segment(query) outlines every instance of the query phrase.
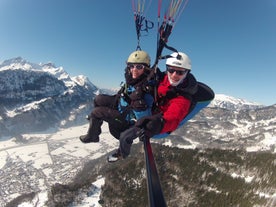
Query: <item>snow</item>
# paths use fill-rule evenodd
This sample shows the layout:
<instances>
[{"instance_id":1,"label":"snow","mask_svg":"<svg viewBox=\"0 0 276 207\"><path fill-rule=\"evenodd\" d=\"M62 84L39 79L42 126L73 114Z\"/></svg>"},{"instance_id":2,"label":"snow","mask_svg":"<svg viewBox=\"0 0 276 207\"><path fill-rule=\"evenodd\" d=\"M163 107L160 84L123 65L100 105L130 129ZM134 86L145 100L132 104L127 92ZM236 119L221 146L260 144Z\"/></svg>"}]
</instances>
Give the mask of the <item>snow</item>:
<instances>
[{"instance_id":1,"label":"snow","mask_svg":"<svg viewBox=\"0 0 276 207\"><path fill-rule=\"evenodd\" d=\"M209 107L217 107L231 109L238 110L247 109L252 108L250 109L257 108L264 106L260 104L255 102L251 102L243 99L237 98L230 96L222 94L216 94L214 100L210 103Z\"/></svg>"},{"instance_id":2,"label":"snow","mask_svg":"<svg viewBox=\"0 0 276 207\"><path fill-rule=\"evenodd\" d=\"M21 161L27 162L31 161L34 162L33 166L38 169L42 167L43 164L53 164L50 156L49 156L47 143L40 143L42 144L26 145L28 146L23 145L22 147L15 147L8 150L9 156L11 157L15 157L17 156L21 158L23 160Z\"/></svg>"},{"instance_id":3,"label":"snow","mask_svg":"<svg viewBox=\"0 0 276 207\"><path fill-rule=\"evenodd\" d=\"M116 146L117 142L110 134L109 136L107 124L105 123L102 129L103 131L102 135L100 136L101 142L90 144L84 144L80 142L78 138L81 134L85 134L87 130L88 125L79 126L60 130L56 133L52 134L45 133L37 134L27 134L23 135L24 138L32 141L38 137L41 139L37 142L26 144L16 144L13 139L1 142L0 149L0 166L4 166L6 162L4 158L8 155L12 158L20 157L24 162L33 161L35 167L40 168L44 164L52 164L51 155L56 155L69 154L76 157L85 157L91 154L91 151L96 152L90 158L94 159L98 158L107 152L101 153L99 150L104 143L109 143L110 146ZM63 146L49 152L48 145L49 142L56 142L58 141L62 141L64 145Z\"/></svg>"},{"instance_id":4,"label":"snow","mask_svg":"<svg viewBox=\"0 0 276 207\"><path fill-rule=\"evenodd\" d=\"M91 192L87 193L87 195L85 196L80 204L72 206L73 207L100 207L101 205L99 203L100 198L101 188L104 184L105 183L105 179L103 177L99 176L97 181L93 182L91 188Z\"/></svg>"},{"instance_id":5,"label":"snow","mask_svg":"<svg viewBox=\"0 0 276 207\"><path fill-rule=\"evenodd\" d=\"M86 76L80 75L78 76L72 77L72 80L79 84L80 86L84 86L86 82L87 83L88 82L88 78Z\"/></svg>"},{"instance_id":6,"label":"snow","mask_svg":"<svg viewBox=\"0 0 276 207\"><path fill-rule=\"evenodd\" d=\"M108 127L105 121L102 127L102 132L99 143L84 144L77 139L81 134L85 134L87 130L88 124L65 129L60 129L57 133L52 133L51 130L43 133L31 134L24 134L22 138L28 140L29 144L16 143L14 139L0 141L0 170L7 164L7 158L12 159L16 159L20 158L23 162L27 163L42 171L45 176L49 177L55 175L53 179L56 183L63 176L68 173L69 164L62 165L62 167L54 172L51 167L55 165L54 161L52 159L53 156L60 156L69 155L73 158L84 160L92 160L104 155L117 148L118 146L118 141L109 134ZM91 192L86 195L81 204L76 205L76 207L84 207L92 206L97 207L101 206L99 203L99 196L101 192L101 187L104 183L104 177L99 177L96 181L91 184ZM39 180L41 192L38 193L32 201L23 203L19 207L43 207L47 199L45 180ZM78 169L77 166L74 170L70 169L70 174L74 176L81 167L80 165ZM49 143L57 145L56 149L50 150L49 147ZM9 196L12 198L19 196L18 192Z\"/></svg>"},{"instance_id":7,"label":"snow","mask_svg":"<svg viewBox=\"0 0 276 207\"><path fill-rule=\"evenodd\" d=\"M20 207L44 207L48 197L47 194L47 192L45 191L42 192L36 195L34 199L30 202L24 202L17 206Z\"/></svg>"},{"instance_id":8,"label":"snow","mask_svg":"<svg viewBox=\"0 0 276 207\"><path fill-rule=\"evenodd\" d=\"M92 160L108 153L118 147L118 141L110 135L107 124L104 122L102 128L102 132L99 143L84 144L79 141L78 137L82 134L86 133L89 124L63 129L61 129L57 132L53 133L54 128L42 133L24 134L22 135L23 139L27 140L28 144L15 142L16 138L8 139L2 139L0 142L0 170L7 164L7 158L11 159L15 159L19 157L22 161L30 163L33 167L41 170L46 177L53 177L54 182L58 182L64 176L69 176L73 177L82 166L78 166L72 170L68 164L62 165L62 167L56 171L51 167L56 164L51 157L69 155L75 159L84 160ZM100 207L99 198L101 191L101 186L104 185L105 177L99 177L95 182L91 183L91 192L87 193L82 193L82 203L72 204L71 207L87 207L89 206ZM26 202L18 206L22 207L44 207L47 200L46 184L44 179L39 179L39 189L41 189L32 201ZM257 146L246 149L252 151L262 150L276 144L276 138L271 136L270 134L265 134L265 139ZM236 177L243 178L247 182L251 182L254 178L254 176L248 175L240 175L234 172L231 177ZM199 143L188 139L189 145L179 145L178 148L196 148ZM172 144L169 138L163 145L171 146ZM17 193L13 193L10 198L15 198L20 195ZM56 145L54 149L49 149L49 144ZM70 169L70 175L67 174ZM137 138L134 143L138 142Z\"/></svg>"},{"instance_id":9,"label":"snow","mask_svg":"<svg viewBox=\"0 0 276 207\"><path fill-rule=\"evenodd\" d=\"M276 153L276 137L274 137L267 133L263 134L265 135L265 139L264 139L256 146L247 147L247 149L245 149L249 152L262 151L268 150L271 150L271 148L274 148L274 151L272 152Z\"/></svg>"},{"instance_id":10,"label":"snow","mask_svg":"<svg viewBox=\"0 0 276 207\"><path fill-rule=\"evenodd\" d=\"M250 176L240 175L236 173L232 173L231 176L234 178L242 178L246 181L244 182L250 183L254 178L254 176Z\"/></svg>"},{"instance_id":11,"label":"snow","mask_svg":"<svg viewBox=\"0 0 276 207\"><path fill-rule=\"evenodd\" d=\"M244 99L238 98L237 98L230 96L222 94L217 94L216 93L215 98L212 102L228 102L233 104L236 105L240 104L245 105L262 105L260 104L255 102L251 102Z\"/></svg>"},{"instance_id":12,"label":"snow","mask_svg":"<svg viewBox=\"0 0 276 207\"><path fill-rule=\"evenodd\" d=\"M87 194L83 195L82 202L79 204L73 205L75 204L69 205L72 207L101 207L101 205L99 203L100 198L101 188L104 184L105 183L105 179L103 177L99 176L98 175L98 179L94 182L91 185L90 193L89 191ZM47 192L45 191L40 192L42 193L37 194L35 198L31 201L29 202L25 202L17 206L20 207L44 207L47 200Z\"/></svg>"},{"instance_id":13,"label":"snow","mask_svg":"<svg viewBox=\"0 0 276 207\"><path fill-rule=\"evenodd\" d=\"M193 141L192 140L185 137L185 140L189 142L190 143L185 145L183 144L178 144L177 147L183 149L196 149L196 148L200 143ZM167 139L166 142L163 143L163 145L171 147L172 145L173 147L173 144L171 140L172 139Z\"/></svg>"},{"instance_id":14,"label":"snow","mask_svg":"<svg viewBox=\"0 0 276 207\"><path fill-rule=\"evenodd\" d=\"M16 108L13 110L7 110L7 114L9 117L13 117L17 115L19 111L21 112L25 112L33 110L39 108L39 104L43 102L47 101L47 98L44 98L38 101L34 101L28 104L24 105L21 107Z\"/></svg>"}]
</instances>

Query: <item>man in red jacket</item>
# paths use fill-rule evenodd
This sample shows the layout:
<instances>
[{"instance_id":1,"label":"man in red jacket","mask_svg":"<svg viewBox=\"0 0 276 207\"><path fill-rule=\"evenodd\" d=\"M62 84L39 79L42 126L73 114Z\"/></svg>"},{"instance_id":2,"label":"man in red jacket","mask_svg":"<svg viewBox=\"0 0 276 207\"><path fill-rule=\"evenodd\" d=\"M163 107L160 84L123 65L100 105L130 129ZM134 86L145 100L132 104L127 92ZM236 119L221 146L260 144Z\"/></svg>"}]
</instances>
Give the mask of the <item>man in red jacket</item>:
<instances>
[{"instance_id":1,"label":"man in red jacket","mask_svg":"<svg viewBox=\"0 0 276 207\"><path fill-rule=\"evenodd\" d=\"M157 103L152 116L147 116L140 119L136 122L135 126L121 133L120 138L120 146L119 151L122 157L126 157L130 154L130 149L134 139L138 137L142 128L144 134L148 139L155 135L165 133L170 133L176 129L181 121L186 117L190 110L192 103L192 95L196 93L197 89L197 82L193 75L190 73L191 69L191 62L188 56L185 53L179 52L170 55L166 62L166 72L158 72L158 78L160 81L157 90Z\"/></svg>"},{"instance_id":2,"label":"man in red jacket","mask_svg":"<svg viewBox=\"0 0 276 207\"><path fill-rule=\"evenodd\" d=\"M159 74L161 80L158 86L158 94L157 101L158 105L157 114L151 117L146 117L135 124L138 127L143 127L146 131L146 132L151 130L151 128L146 126L154 125L157 126L157 122L161 119L163 123L161 130L153 133L147 132L152 136L161 133L166 133L174 131L178 126L179 124L189 112L191 104L191 96L196 93L197 89L197 82L193 75L190 73L191 69L191 62L189 58L186 54L180 52L171 54L171 57L167 59L166 64L166 73Z\"/></svg>"}]
</instances>

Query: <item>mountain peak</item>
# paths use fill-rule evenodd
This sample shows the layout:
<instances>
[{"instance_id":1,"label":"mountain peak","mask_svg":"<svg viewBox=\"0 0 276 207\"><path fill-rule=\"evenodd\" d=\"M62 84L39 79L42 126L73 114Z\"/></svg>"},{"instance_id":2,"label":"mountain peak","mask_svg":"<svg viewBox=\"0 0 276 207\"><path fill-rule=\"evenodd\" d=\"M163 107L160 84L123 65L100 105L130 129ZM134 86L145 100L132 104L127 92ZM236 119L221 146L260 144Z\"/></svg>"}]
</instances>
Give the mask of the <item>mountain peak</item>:
<instances>
[{"instance_id":1,"label":"mountain peak","mask_svg":"<svg viewBox=\"0 0 276 207\"><path fill-rule=\"evenodd\" d=\"M80 85L83 86L87 83L90 82L88 78L86 76L82 75L79 75L71 78Z\"/></svg>"},{"instance_id":2,"label":"mountain peak","mask_svg":"<svg viewBox=\"0 0 276 207\"><path fill-rule=\"evenodd\" d=\"M216 94L214 99L209 106L212 107L216 107L232 109L240 109L238 110L247 109L251 109L263 107L264 106L260 104L255 102L248 101L244 99L237 98L230 96L222 94Z\"/></svg>"},{"instance_id":3,"label":"mountain peak","mask_svg":"<svg viewBox=\"0 0 276 207\"><path fill-rule=\"evenodd\" d=\"M51 62L46 63L44 64L45 63L40 63L40 65L44 68L56 68L55 64Z\"/></svg>"},{"instance_id":4,"label":"mountain peak","mask_svg":"<svg viewBox=\"0 0 276 207\"><path fill-rule=\"evenodd\" d=\"M8 65L19 63L21 63L25 64L26 63L26 59L25 61L22 57L18 56L20 57L13 58L6 60L5 60L0 64L0 68Z\"/></svg>"},{"instance_id":5,"label":"mountain peak","mask_svg":"<svg viewBox=\"0 0 276 207\"><path fill-rule=\"evenodd\" d=\"M0 70L15 69L21 69L25 70L34 69L40 69L40 66L37 64L31 63L27 61L21 57L19 56L20 57L13 58L3 61L0 65Z\"/></svg>"}]
</instances>

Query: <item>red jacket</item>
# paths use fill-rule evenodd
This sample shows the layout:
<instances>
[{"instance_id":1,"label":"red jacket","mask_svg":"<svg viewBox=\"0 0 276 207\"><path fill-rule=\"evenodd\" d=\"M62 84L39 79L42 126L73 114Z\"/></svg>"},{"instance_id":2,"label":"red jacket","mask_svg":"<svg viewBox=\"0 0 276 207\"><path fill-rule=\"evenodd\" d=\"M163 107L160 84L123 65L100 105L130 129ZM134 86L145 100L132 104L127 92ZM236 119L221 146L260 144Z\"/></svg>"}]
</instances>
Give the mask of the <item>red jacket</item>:
<instances>
[{"instance_id":1,"label":"red jacket","mask_svg":"<svg viewBox=\"0 0 276 207\"><path fill-rule=\"evenodd\" d=\"M173 131L177 128L179 124L184 118L187 114L188 114L191 103L190 99L180 95L177 96L171 99L166 99L163 104L160 104L158 108L163 114L163 118L165 122L162 130L160 133L172 132ZM165 75L165 76L158 86L158 99L160 100L165 96L167 92L172 86L171 86L167 75Z\"/></svg>"}]
</instances>

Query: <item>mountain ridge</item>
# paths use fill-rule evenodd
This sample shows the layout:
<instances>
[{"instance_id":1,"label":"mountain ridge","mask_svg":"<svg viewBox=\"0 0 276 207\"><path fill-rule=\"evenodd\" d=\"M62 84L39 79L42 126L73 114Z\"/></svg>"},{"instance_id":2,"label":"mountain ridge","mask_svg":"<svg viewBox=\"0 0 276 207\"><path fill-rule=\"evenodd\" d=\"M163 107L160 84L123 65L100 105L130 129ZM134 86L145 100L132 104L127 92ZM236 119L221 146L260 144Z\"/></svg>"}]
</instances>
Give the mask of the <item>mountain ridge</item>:
<instances>
[{"instance_id":1,"label":"mountain ridge","mask_svg":"<svg viewBox=\"0 0 276 207\"><path fill-rule=\"evenodd\" d=\"M116 91L109 89L101 89L95 86L86 76L82 75L72 77L65 71L63 67L57 67L52 63L41 64L31 63L20 57L7 60L0 64L0 124L1 136L14 136L17 134L26 133L31 131L44 130L55 127L69 127L77 124L81 124L85 123L85 115L91 112L93 99L96 94L103 93L114 94ZM247 109L250 110L261 108L266 106L244 100L221 94L216 94L215 98L208 107L215 108L223 108L235 111ZM23 126L19 120L28 120Z\"/></svg>"},{"instance_id":2,"label":"mountain ridge","mask_svg":"<svg viewBox=\"0 0 276 207\"><path fill-rule=\"evenodd\" d=\"M0 126L1 136L12 136L23 133L33 131L42 131L50 128L63 126L68 127L83 121L83 117L92 110L91 105L93 97L98 93L99 89L91 83L88 79L83 76L79 76L72 78L69 75L62 67L57 67L53 64L33 64L21 58L15 58L2 63L0 67ZM24 125L21 120L25 120Z\"/></svg>"}]
</instances>

